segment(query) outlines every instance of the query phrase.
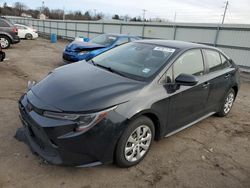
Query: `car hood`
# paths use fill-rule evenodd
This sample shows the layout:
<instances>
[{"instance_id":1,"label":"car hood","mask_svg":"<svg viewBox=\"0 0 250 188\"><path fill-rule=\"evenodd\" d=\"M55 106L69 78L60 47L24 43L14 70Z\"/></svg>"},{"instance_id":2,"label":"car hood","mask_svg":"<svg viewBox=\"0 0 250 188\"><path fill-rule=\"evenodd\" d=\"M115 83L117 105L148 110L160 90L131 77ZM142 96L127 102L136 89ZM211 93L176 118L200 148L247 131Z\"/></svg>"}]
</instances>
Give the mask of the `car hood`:
<instances>
[{"instance_id":1,"label":"car hood","mask_svg":"<svg viewBox=\"0 0 250 188\"><path fill-rule=\"evenodd\" d=\"M68 51L78 51L89 50L93 50L102 48L106 47L106 46L98 44L97 44L90 42L84 42L75 41L71 42L66 48Z\"/></svg>"},{"instance_id":2,"label":"car hood","mask_svg":"<svg viewBox=\"0 0 250 188\"><path fill-rule=\"evenodd\" d=\"M97 111L103 109L122 103L129 101L133 97L134 97L138 94L138 90L142 89L145 85L145 83L129 79L115 74L90 64L83 61L61 67L56 69L46 77L38 83L31 88L32 93L38 98L46 104L54 107L62 111L73 112Z\"/></svg>"}]
</instances>

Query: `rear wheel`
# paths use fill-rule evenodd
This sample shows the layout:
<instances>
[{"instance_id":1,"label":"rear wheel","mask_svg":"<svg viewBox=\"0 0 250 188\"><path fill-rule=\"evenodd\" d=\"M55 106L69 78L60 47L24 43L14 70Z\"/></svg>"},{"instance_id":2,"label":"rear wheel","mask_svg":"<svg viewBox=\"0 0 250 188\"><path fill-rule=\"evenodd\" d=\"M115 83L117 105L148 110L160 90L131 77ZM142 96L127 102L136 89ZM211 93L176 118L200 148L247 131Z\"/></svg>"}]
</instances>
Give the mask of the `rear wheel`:
<instances>
[{"instance_id":1,"label":"rear wheel","mask_svg":"<svg viewBox=\"0 0 250 188\"><path fill-rule=\"evenodd\" d=\"M5 36L1 35L3 36L0 36L0 44L2 49L6 49L10 47L10 42L11 44L9 37Z\"/></svg>"},{"instance_id":2,"label":"rear wheel","mask_svg":"<svg viewBox=\"0 0 250 188\"><path fill-rule=\"evenodd\" d=\"M28 33L25 35L25 37L27 40L31 40L33 38L32 34Z\"/></svg>"},{"instance_id":3,"label":"rear wheel","mask_svg":"<svg viewBox=\"0 0 250 188\"><path fill-rule=\"evenodd\" d=\"M142 116L130 123L118 142L115 155L116 164L121 167L129 167L138 164L146 155L149 150L151 144L154 139L154 135L155 131L153 122L148 118L144 116Z\"/></svg>"},{"instance_id":4,"label":"rear wheel","mask_svg":"<svg viewBox=\"0 0 250 188\"><path fill-rule=\"evenodd\" d=\"M230 89L228 93L226 95L224 99L224 101L223 105L222 105L220 110L217 114L218 116L223 117L227 115L230 111L233 105L233 104L235 97L235 93L234 89Z\"/></svg>"}]
</instances>

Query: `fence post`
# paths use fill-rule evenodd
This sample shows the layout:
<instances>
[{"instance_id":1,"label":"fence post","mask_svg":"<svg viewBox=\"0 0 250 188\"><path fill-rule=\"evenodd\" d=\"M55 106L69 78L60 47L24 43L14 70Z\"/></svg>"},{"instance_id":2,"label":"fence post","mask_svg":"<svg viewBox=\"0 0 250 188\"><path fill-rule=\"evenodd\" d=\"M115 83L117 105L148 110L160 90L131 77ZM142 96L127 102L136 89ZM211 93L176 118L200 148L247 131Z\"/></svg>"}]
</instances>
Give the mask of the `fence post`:
<instances>
[{"instance_id":1,"label":"fence post","mask_svg":"<svg viewBox=\"0 0 250 188\"><path fill-rule=\"evenodd\" d=\"M214 47L218 46L217 45L218 38L220 30L220 26L218 24L215 37L214 42Z\"/></svg>"},{"instance_id":2,"label":"fence post","mask_svg":"<svg viewBox=\"0 0 250 188\"><path fill-rule=\"evenodd\" d=\"M59 31L58 26L58 21L56 21L56 25L57 37L59 34L59 32L58 29Z\"/></svg>"},{"instance_id":3,"label":"fence post","mask_svg":"<svg viewBox=\"0 0 250 188\"><path fill-rule=\"evenodd\" d=\"M87 38L89 38L89 23L88 21L87 30Z\"/></svg>"},{"instance_id":4,"label":"fence post","mask_svg":"<svg viewBox=\"0 0 250 188\"><path fill-rule=\"evenodd\" d=\"M44 24L45 21L43 19L43 33L45 39L45 22Z\"/></svg>"},{"instance_id":5,"label":"fence post","mask_svg":"<svg viewBox=\"0 0 250 188\"><path fill-rule=\"evenodd\" d=\"M77 22L75 22L75 37L77 37Z\"/></svg>"},{"instance_id":6,"label":"fence post","mask_svg":"<svg viewBox=\"0 0 250 188\"><path fill-rule=\"evenodd\" d=\"M177 29L177 25L174 25L174 31L173 40L176 40L176 35Z\"/></svg>"},{"instance_id":7,"label":"fence post","mask_svg":"<svg viewBox=\"0 0 250 188\"><path fill-rule=\"evenodd\" d=\"M51 21L49 21L50 25L50 36L52 34L51 29Z\"/></svg>"},{"instance_id":8,"label":"fence post","mask_svg":"<svg viewBox=\"0 0 250 188\"><path fill-rule=\"evenodd\" d=\"M66 20L65 25L65 38L68 39L68 30L67 32L68 27L67 29L68 22Z\"/></svg>"},{"instance_id":9,"label":"fence post","mask_svg":"<svg viewBox=\"0 0 250 188\"><path fill-rule=\"evenodd\" d=\"M145 27L145 23L143 23L142 28L142 40L144 37Z\"/></svg>"},{"instance_id":10,"label":"fence post","mask_svg":"<svg viewBox=\"0 0 250 188\"><path fill-rule=\"evenodd\" d=\"M104 22L102 22L102 33L104 33Z\"/></svg>"},{"instance_id":11,"label":"fence post","mask_svg":"<svg viewBox=\"0 0 250 188\"><path fill-rule=\"evenodd\" d=\"M122 22L120 25L120 34L122 34Z\"/></svg>"}]
</instances>

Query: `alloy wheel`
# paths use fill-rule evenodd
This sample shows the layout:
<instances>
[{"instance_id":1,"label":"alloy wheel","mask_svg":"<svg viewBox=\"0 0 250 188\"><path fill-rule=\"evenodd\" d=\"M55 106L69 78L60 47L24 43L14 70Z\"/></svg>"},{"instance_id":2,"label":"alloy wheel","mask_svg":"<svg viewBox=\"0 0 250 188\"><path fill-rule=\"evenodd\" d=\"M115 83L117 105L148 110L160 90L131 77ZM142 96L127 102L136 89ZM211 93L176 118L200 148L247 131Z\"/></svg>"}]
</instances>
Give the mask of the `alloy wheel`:
<instances>
[{"instance_id":1,"label":"alloy wheel","mask_svg":"<svg viewBox=\"0 0 250 188\"><path fill-rule=\"evenodd\" d=\"M7 48L9 44L9 41L5 38L0 38L1 49L2 48Z\"/></svg>"},{"instance_id":2,"label":"alloy wheel","mask_svg":"<svg viewBox=\"0 0 250 188\"><path fill-rule=\"evenodd\" d=\"M231 110L234 100L234 93L232 92L230 92L227 97L224 105L224 113L226 114Z\"/></svg>"},{"instance_id":3,"label":"alloy wheel","mask_svg":"<svg viewBox=\"0 0 250 188\"><path fill-rule=\"evenodd\" d=\"M144 156L149 148L150 145L152 140L152 133L149 127L145 125L141 125L132 132L127 141L125 147L125 157L127 161L132 162L138 161L140 159Z\"/></svg>"}]
</instances>

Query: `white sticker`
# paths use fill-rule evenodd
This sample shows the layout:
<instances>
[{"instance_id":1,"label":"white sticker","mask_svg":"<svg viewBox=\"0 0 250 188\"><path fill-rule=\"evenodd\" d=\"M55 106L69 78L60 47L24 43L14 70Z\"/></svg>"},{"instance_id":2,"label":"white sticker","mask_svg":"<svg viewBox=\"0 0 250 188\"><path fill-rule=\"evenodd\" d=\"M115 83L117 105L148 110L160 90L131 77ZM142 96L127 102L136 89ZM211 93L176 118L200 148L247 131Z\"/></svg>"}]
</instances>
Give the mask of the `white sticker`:
<instances>
[{"instance_id":1,"label":"white sticker","mask_svg":"<svg viewBox=\"0 0 250 188\"><path fill-rule=\"evenodd\" d=\"M166 52L170 52L171 53L175 52L175 49L163 47L155 47L154 50Z\"/></svg>"},{"instance_id":2,"label":"white sticker","mask_svg":"<svg viewBox=\"0 0 250 188\"><path fill-rule=\"evenodd\" d=\"M147 74L148 73L152 70L148 68L144 68L142 71L142 72Z\"/></svg>"},{"instance_id":3,"label":"white sticker","mask_svg":"<svg viewBox=\"0 0 250 188\"><path fill-rule=\"evenodd\" d=\"M115 37L110 36L107 38L114 40L117 38Z\"/></svg>"}]
</instances>

